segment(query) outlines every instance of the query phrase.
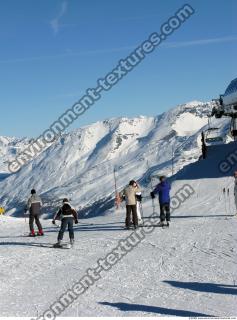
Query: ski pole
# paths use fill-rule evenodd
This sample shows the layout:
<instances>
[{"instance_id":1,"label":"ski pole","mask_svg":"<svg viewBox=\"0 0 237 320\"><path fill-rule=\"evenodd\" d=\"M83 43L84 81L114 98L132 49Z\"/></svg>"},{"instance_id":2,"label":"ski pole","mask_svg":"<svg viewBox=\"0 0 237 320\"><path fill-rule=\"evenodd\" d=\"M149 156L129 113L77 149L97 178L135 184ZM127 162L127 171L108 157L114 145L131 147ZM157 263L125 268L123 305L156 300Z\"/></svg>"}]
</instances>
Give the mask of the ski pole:
<instances>
[{"instance_id":1,"label":"ski pole","mask_svg":"<svg viewBox=\"0 0 237 320\"><path fill-rule=\"evenodd\" d=\"M152 203L153 213L153 217L155 214L155 202L153 197L152 199ZM149 175L150 183L151 191L153 191L152 177L153 176ZM147 159L147 164L148 172L149 174L150 169L148 160Z\"/></svg>"},{"instance_id":2,"label":"ski pole","mask_svg":"<svg viewBox=\"0 0 237 320\"><path fill-rule=\"evenodd\" d=\"M60 227L56 222L56 221L52 224L58 228L60 228Z\"/></svg>"},{"instance_id":3,"label":"ski pole","mask_svg":"<svg viewBox=\"0 0 237 320\"><path fill-rule=\"evenodd\" d=\"M223 188L224 201L225 205L225 211L226 215L228 215L227 210L227 206L226 201L227 203L226 199L227 201L226 196L226 188Z\"/></svg>"},{"instance_id":4,"label":"ski pole","mask_svg":"<svg viewBox=\"0 0 237 320\"><path fill-rule=\"evenodd\" d=\"M142 221L143 223L144 216L143 215L143 211L142 202L140 202L140 209Z\"/></svg>"},{"instance_id":5,"label":"ski pole","mask_svg":"<svg viewBox=\"0 0 237 320\"><path fill-rule=\"evenodd\" d=\"M119 192L118 194L117 186L116 171L115 166L114 168L114 172L113 170L114 176L114 180L115 196L115 208L118 209L119 209L120 201Z\"/></svg>"},{"instance_id":6,"label":"ski pole","mask_svg":"<svg viewBox=\"0 0 237 320\"><path fill-rule=\"evenodd\" d=\"M229 187L227 190L228 199L229 209L229 215L231 215L231 205L230 192Z\"/></svg>"},{"instance_id":7,"label":"ski pole","mask_svg":"<svg viewBox=\"0 0 237 320\"><path fill-rule=\"evenodd\" d=\"M153 211L153 215L155 215L155 200L156 199L152 198L152 205Z\"/></svg>"},{"instance_id":8,"label":"ski pole","mask_svg":"<svg viewBox=\"0 0 237 320\"><path fill-rule=\"evenodd\" d=\"M27 221L26 216L26 212L24 209L24 223L25 221L24 226L24 235L27 234Z\"/></svg>"}]
</instances>

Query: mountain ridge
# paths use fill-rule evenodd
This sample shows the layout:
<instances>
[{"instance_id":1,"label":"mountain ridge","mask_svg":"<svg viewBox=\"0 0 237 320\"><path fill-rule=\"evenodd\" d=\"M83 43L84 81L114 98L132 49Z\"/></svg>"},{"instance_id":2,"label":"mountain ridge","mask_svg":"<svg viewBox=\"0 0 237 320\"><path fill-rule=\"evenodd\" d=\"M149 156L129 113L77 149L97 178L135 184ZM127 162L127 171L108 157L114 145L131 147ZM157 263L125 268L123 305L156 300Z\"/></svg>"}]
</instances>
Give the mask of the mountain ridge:
<instances>
[{"instance_id":1,"label":"mountain ridge","mask_svg":"<svg viewBox=\"0 0 237 320\"><path fill-rule=\"evenodd\" d=\"M203 102L193 101L178 106L160 115L153 117L140 116L132 118L123 117L108 119L91 124L61 135L57 141L44 150L34 159L28 163L18 172L0 180L0 187L3 191L0 197L0 203L6 207L10 215L22 215L22 209L31 189L35 187L45 200L45 216L49 217L60 199L64 197L69 197L77 208L89 215L95 214L90 208L95 208L96 202L100 209L96 214L101 214L104 206L113 205L114 188L113 171L115 167L118 175L118 188L122 188L131 178L143 181L148 171L147 160L155 174L161 173L171 176L172 153L175 149L174 173L186 165L197 160L200 156L200 134L207 126L207 116L212 108L212 102ZM226 126L228 122L225 118L217 123ZM178 152L177 150L182 143L184 147Z\"/></svg>"}]
</instances>

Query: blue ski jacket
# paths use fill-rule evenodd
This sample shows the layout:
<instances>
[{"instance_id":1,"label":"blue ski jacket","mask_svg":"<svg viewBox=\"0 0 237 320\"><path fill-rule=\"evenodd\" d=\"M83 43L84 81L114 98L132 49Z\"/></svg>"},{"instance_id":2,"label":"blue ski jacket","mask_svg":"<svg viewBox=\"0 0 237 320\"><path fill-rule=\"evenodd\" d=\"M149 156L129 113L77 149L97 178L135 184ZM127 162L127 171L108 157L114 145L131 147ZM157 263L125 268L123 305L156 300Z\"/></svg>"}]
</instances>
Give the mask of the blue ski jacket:
<instances>
[{"instance_id":1,"label":"blue ski jacket","mask_svg":"<svg viewBox=\"0 0 237 320\"><path fill-rule=\"evenodd\" d=\"M165 204L166 203L170 203L170 192L171 188L170 184L166 181L162 181L164 182L159 183L156 187L153 192L154 194L158 194L159 196L159 201L161 205Z\"/></svg>"}]
</instances>

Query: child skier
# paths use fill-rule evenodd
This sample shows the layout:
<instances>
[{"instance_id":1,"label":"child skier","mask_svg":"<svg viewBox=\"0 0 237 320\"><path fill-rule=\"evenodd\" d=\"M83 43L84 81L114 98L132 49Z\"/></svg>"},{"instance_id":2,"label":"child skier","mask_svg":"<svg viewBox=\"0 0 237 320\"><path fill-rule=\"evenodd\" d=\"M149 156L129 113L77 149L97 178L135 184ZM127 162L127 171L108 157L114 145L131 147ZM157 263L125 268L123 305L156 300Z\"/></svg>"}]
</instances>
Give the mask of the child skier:
<instances>
[{"instance_id":1,"label":"child skier","mask_svg":"<svg viewBox=\"0 0 237 320\"><path fill-rule=\"evenodd\" d=\"M55 246L57 247L61 247L62 245L61 243L63 239L64 233L65 232L67 227L69 232L70 244L73 245L74 243L74 236L73 223L78 224L78 216L76 210L72 207L67 198L64 198L62 207L59 210L53 219L52 223L55 224L55 220L61 220L61 226L60 230L58 234L58 241Z\"/></svg>"}]
</instances>

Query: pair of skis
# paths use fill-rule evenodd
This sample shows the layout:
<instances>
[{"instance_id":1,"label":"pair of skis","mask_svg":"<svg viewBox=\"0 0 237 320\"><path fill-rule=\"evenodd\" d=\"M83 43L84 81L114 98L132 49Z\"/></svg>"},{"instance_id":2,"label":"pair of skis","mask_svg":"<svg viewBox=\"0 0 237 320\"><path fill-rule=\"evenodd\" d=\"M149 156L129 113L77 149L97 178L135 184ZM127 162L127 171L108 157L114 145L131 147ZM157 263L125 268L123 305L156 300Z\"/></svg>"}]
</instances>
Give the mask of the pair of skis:
<instances>
[{"instance_id":1,"label":"pair of skis","mask_svg":"<svg viewBox=\"0 0 237 320\"><path fill-rule=\"evenodd\" d=\"M120 196L117 188L117 180L116 173L116 169L114 166L114 170L113 172L114 176L114 180L115 196L115 206L116 210L118 210L120 206L121 202Z\"/></svg>"},{"instance_id":2,"label":"pair of skis","mask_svg":"<svg viewBox=\"0 0 237 320\"><path fill-rule=\"evenodd\" d=\"M153 183L152 180L152 176L150 172L150 169L149 162L147 159L147 167L149 176L150 184L150 188L152 192L154 189ZM155 207L155 200L156 199L152 198L152 203L153 215L155 215L156 208Z\"/></svg>"}]
</instances>

